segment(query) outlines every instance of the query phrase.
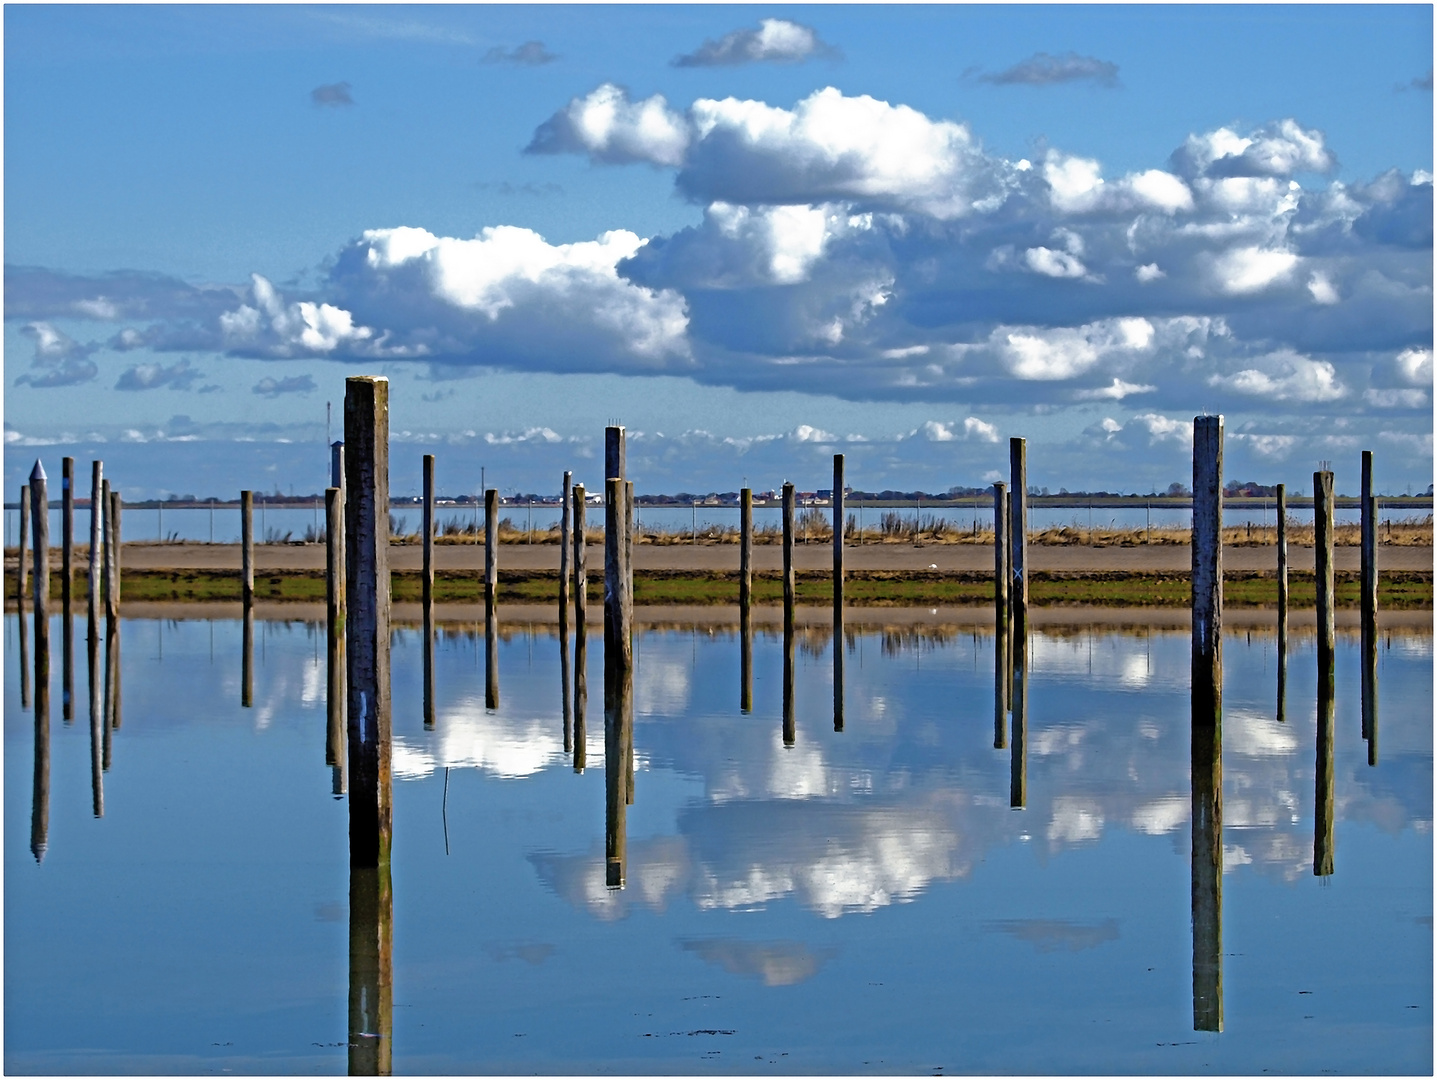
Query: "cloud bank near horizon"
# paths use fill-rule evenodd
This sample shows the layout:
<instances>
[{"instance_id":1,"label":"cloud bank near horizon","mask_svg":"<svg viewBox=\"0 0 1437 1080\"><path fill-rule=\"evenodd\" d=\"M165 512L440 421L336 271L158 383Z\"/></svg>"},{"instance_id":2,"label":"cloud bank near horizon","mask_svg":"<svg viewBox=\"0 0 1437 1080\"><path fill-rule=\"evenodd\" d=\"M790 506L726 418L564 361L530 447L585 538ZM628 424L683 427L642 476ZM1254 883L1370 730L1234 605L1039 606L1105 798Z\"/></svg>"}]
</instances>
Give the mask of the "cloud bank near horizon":
<instances>
[{"instance_id":1,"label":"cloud bank near horizon","mask_svg":"<svg viewBox=\"0 0 1437 1080\"><path fill-rule=\"evenodd\" d=\"M671 172L676 192L703 210L698 225L647 239L620 227L589 241L553 244L531 229L496 224L469 238L439 236L419 227L370 229L329 257L317 288L281 289L258 271L246 285L198 286L135 270L90 277L31 267L6 267L7 318L24 321L35 351L20 380L38 388L75 385L98 377L101 351L208 352L238 357L416 364L440 379L487 369L677 375L734 389L815 391L853 400L929 401L978 409L1121 405L1128 437L1141 416L1190 415L1195 408L1269 416L1265 437L1300 437L1322 417L1367 417L1430 441L1432 318L1432 176L1394 169L1364 183L1329 180L1338 158L1321 133L1287 117L1246 131L1223 127L1192 134L1164 160L1124 175L1106 175L1100 161L1051 146L1033 160L994 156L967 125L873 98L824 88L785 108L754 100L699 98L683 109L606 84L560 108L534 132L529 153L582 155L597 166L641 165ZM53 324L68 319L116 326L108 340L83 343Z\"/></svg>"}]
</instances>

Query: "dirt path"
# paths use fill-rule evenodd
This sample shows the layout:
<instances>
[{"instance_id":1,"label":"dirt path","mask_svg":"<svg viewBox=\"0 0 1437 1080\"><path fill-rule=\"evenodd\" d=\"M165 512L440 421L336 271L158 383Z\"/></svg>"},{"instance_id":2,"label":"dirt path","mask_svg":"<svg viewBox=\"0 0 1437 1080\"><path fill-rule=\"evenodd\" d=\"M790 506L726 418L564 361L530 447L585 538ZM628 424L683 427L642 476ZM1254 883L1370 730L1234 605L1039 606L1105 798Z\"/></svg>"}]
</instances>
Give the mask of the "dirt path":
<instances>
[{"instance_id":1,"label":"dirt path","mask_svg":"<svg viewBox=\"0 0 1437 1080\"><path fill-rule=\"evenodd\" d=\"M1190 548L1184 544L1102 548L1033 545L1029 549L1030 566L1033 571L1187 573L1191 564ZM885 544L846 548L845 567L858 571L895 571L992 572L993 550L987 545L941 544L915 547L910 544ZM239 569L239 545L126 543L123 550L123 564L126 568L165 570ZM635 570L717 572L738 570L737 544L635 546ZM325 546L318 544L256 546L256 570L263 573L288 569L323 570L325 563ZM500 547L499 566L504 569L558 571L558 545L507 544ZM1379 558L1383 570L1433 571L1433 547L1383 546ZM1239 573L1276 569L1275 547L1227 547L1223 554L1225 570ZM436 569L483 572L483 546L441 544L436 547ZM832 568L832 549L825 544L797 545L796 568L802 571L825 571ZM418 545L393 545L390 554L391 570L418 570L422 567L422 551ZM783 562L780 545L755 545L754 570L779 573ZM1314 548L1291 546L1290 567L1298 572L1314 570ZM1349 571L1359 570L1359 548L1339 546L1335 553L1335 569ZM602 546L591 545L588 572L602 574ZM5 560L12 573L16 564L13 554ZM59 565L58 550L52 557L52 568Z\"/></svg>"}]
</instances>

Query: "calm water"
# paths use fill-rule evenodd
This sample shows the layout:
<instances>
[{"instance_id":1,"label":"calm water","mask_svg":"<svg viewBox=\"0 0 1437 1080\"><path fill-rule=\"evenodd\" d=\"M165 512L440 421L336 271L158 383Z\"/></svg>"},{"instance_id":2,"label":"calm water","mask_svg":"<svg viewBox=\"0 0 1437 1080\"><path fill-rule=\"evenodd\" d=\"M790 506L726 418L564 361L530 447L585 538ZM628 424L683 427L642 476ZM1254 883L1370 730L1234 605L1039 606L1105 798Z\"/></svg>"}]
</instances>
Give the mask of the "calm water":
<instances>
[{"instance_id":1,"label":"calm water","mask_svg":"<svg viewBox=\"0 0 1437 1080\"><path fill-rule=\"evenodd\" d=\"M552 628L506 625L498 651L500 705L486 710L483 626L440 623L436 655L436 725L424 729L421 633L397 629L393 657L392 1065L395 1072L961 1073L1432 1072L1432 634L1385 633L1380 645L1379 762L1372 767L1361 731L1358 639L1340 636L1336 664L1333 875L1314 877L1317 686L1315 639L1294 631L1289 645L1285 723L1275 720L1277 640L1270 632L1227 637L1222 759L1221 1032L1194 1031L1188 632L1075 628L1031 637L1024 808L1013 810L1013 743L994 749L995 636L985 628L852 630L845 655L845 727L834 732L832 636L801 630L796 647L792 746L783 744L783 636L759 632L753 646L753 712L741 714L737 628L648 630L637 636L634 682L634 802L626 810L626 887L606 887L602 634L590 637L584 738L566 752L558 639ZM7 1072L344 1072L347 1068L350 925L347 810L326 760L326 645L320 624L260 622L254 628L252 706L243 707L240 621L124 619L113 649L119 722L91 729L84 620L76 620L73 723L62 719L61 622L53 619L47 817L37 819L35 687L22 688L17 618L5 616L5 1065ZM102 783L103 817L96 817L92 760Z\"/></svg>"}]
</instances>

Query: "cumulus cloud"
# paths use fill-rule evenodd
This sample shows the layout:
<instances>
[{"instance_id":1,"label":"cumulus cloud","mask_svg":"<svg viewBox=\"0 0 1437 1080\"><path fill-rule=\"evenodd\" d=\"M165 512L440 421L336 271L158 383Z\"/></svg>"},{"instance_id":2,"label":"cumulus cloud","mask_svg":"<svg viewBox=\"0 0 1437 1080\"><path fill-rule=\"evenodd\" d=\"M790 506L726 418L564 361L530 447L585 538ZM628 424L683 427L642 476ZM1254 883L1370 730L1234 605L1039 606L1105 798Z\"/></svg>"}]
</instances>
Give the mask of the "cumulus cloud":
<instances>
[{"instance_id":1,"label":"cumulus cloud","mask_svg":"<svg viewBox=\"0 0 1437 1080\"><path fill-rule=\"evenodd\" d=\"M1299 172L1329 173L1337 168L1337 159L1326 147L1323 133L1315 129L1303 129L1294 119L1286 118L1243 137L1226 126L1201 135L1190 135L1171 160L1181 176L1217 178L1242 177L1289 177Z\"/></svg>"},{"instance_id":2,"label":"cumulus cloud","mask_svg":"<svg viewBox=\"0 0 1437 1080\"><path fill-rule=\"evenodd\" d=\"M670 109L665 98L659 94L638 102L630 100L625 88L606 82L584 98L575 98L562 110L539 126L525 150L528 154L583 153L596 163L613 164L644 162L662 166L677 166L682 163L689 142L689 132L684 118Z\"/></svg>"},{"instance_id":3,"label":"cumulus cloud","mask_svg":"<svg viewBox=\"0 0 1437 1080\"><path fill-rule=\"evenodd\" d=\"M88 357L98 348L93 344L82 344L47 322L41 321L24 325L20 331L33 339L34 347L30 371L17 379L17 384L27 384L34 387L60 387L79 384L94 379L98 371L97 365Z\"/></svg>"},{"instance_id":4,"label":"cumulus cloud","mask_svg":"<svg viewBox=\"0 0 1437 1080\"><path fill-rule=\"evenodd\" d=\"M1001 72L978 75L979 80L997 85L1026 85L1039 86L1078 81L1088 81L1110 88L1118 86L1118 67L1115 63L1069 51L1055 56L1041 51Z\"/></svg>"},{"instance_id":5,"label":"cumulus cloud","mask_svg":"<svg viewBox=\"0 0 1437 1080\"><path fill-rule=\"evenodd\" d=\"M1283 350L1258 359L1261 367L1247 368L1230 375L1212 375L1209 380L1210 385L1229 389L1242 395L1283 402L1318 403L1338 400L1346 395L1347 391L1337 378L1334 366L1330 362L1312 359L1288 350Z\"/></svg>"},{"instance_id":6,"label":"cumulus cloud","mask_svg":"<svg viewBox=\"0 0 1437 1080\"><path fill-rule=\"evenodd\" d=\"M747 28L734 31L716 40L707 40L694 52L678 56L671 62L674 67L730 66L755 62L800 62L814 55L834 54L835 50L821 40L813 28L781 18L765 18L756 29Z\"/></svg>"},{"instance_id":7,"label":"cumulus cloud","mask_svg":"<svg viewBox=\"0 0 1437 1080\"><path fill-rule=\"evenodd\" d=\"M313 104L318 107L347 107L355 104L351 94L351 85L347 81L338 83L322 85L312 90L310 95Z\"/></svg>"},{"instance_id":8,"label":"cumulus cloud","mask_svg":"<svg viewBox=\"0 0 1437 1080\"><path fill-rule=\"evenodd\" d=\"M548 51L542 42L537 40L529 40L512 49L506 49L500 46L491 47L482 57L482 62L490 64L503 63L530 66L540 66L557 60L558 56Z\"/></svg>"},{"instance_id":9,"label":"cumulus cloud","mask_svg":"<svg viewBox=\"0 0 1437 1080\"><path fill-rule=\"evenodd\" d=\"M138 391L165 388L184 391L190 390L198 379L203 378L203 372L195 368L187 358L168 366L158 363L144 363L132 366L121 373L115 385L117 390Z\"/></svg>"},{"instance_id":10,"label":"cumulus cloud","mask_svg":"<svg viewBox=\"0 0 1437 1080\"><path fill-rule=\"evenodd\" d=\"M286 377L278 380L272 377L265 377L252 387L252 393L273 399L285 394L308 393L315 390L317 386L312 376L308 375Z\"/></svg>"}]
</instances>

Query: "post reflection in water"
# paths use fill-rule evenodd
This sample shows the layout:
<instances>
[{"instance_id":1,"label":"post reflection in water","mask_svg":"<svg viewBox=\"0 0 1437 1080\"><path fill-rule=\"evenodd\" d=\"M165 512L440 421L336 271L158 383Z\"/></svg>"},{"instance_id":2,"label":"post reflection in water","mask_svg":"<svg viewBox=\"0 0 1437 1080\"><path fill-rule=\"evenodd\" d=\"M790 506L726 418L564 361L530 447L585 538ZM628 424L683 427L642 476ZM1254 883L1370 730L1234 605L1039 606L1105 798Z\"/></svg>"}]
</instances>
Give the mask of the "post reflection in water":
<instances>
[{"instance_id":1,"label":"post reflection in water","mask_svg":"<svg viewBox=\"0 0 1437 1080\"><path fill-rule=\"evenodd\" d=\"M844 610L842 601L837 599L834 608L833 665L833 688L834 732L844 731L844 681L845 635Z\"/></svg>"},{"instance_id":2,"label":"post reflection in water","mask_svg":"<svg viewBox=\"0 0 1437 1080\"><path fill-rule=\"evenodd\" d=\"M62 717L65 723L72 723L74 716L74 625L71 592L67 577L63 583L64 587L62 601Z\"/></svg>"},{"instance_id":3,"label":"post reflection in water","mask_svg":"<svg viewBox=\"0 0 1437 1080\"><path fill-rule=\"evenodd\" d=\"M46 620L36 613L34 723L34 777L30 849L37 863L43 860L47 848L48 831L50 754L49 709L49 647L48 634L41 631Z\"/></svg>"},{"instance_id":4,"label":"post reflection in water","mask_svg":"<svg viewBox=\"0 0 1437 1080\"><path fill-rule=\"evenodd\" d=\"M783 674L782 705L782 737L785 748L795 746L796 732L794 709L795 620L792 605L786 605L784 615Z\"/></svg>"},{"instance_id":5,"label":"post reflection in water","mask_svg":"<svg viewBox=\"0 0 1437 1080\"><path fill-rule=\"evenodd\" d=\"M104 718L103 727L102 768L106 772L111 768L113 737L113 732L120 727L121 711L120 638L118 622L111 622L107 620L105 638L106 657L105 662Z\"/></svg>"},{"instance_id":6,"label":"post reflection in water","mask_svg":"<svg viewBox=\"0 0 1437 1080\"><path fill-rule=\"evenodd\" d=\"M22 708L27 709L31 706L31 685L29 631L27 621L25 600L22 587L21 593L17 598L17 618L19 642L20 690L20 700Z\"/></svg>"},{"instance_id":7,"label":"post reflection in water","mask_svg":"<svg viewBox=\"0 0 1437 1080\"><path fill-rule=\"evenodd\" d=\"M997 613L995 629L994 694L994 749L1005 749L1007 745L1009 671L1011 663L1011 636L1006 612L1000 608Z\"/></svg>"},{"instance_id":8,"label":"post reflection in water","mask_svg":"<svg viewBox=\"0 0 1437 1080\"><path fill-rule=\"evenodd\" d=\"M746 602L740 604L740 709L743 714L749 714L752 710L753 676L753 630L750 604Z\"/></svg>"},{"instance_id":9,"label":"post reflection in water","mask_svg":"<svg viewBox=\"0 0 1437 1080\"><path fill-rule=\"evenodd\" d=\"M499 705L498 637L497 604L493 596L493 591L489 590L486 599L485 624L486 659L485 664L486 686L486 709L495 710Z\"/></svg>"},{"instance_id":10,"label":"post reflection in water","mask_svg":"<svg viewBox=\"0 0 1437 1080\"><path fill-rule=\"evenodd\" d=\"M1285 592L1279 596L1277 632L1277 685L1276 722L1285 723L1286 692L1288 657L1288 616Z\"/></svg>"},{"instance_id":11,"label":"post reflection in water","mask_svg":"<svg viewBox=\"0 0 1437 1080\"><path fill-rule=\"evenodd\" d=\"M426 596L423 606L423 724L426 729L432 729L435 724L435 688L434 681L435 663L434 650L435 638L432 594L426 589Z\"/></svg>"},{"instance_id":12,"label":"post reflection in water","mask_svg":"<svg viewBox=\"0 0 1437 1080\"><path fill-rule=\"evenodd\" d=\"M332 609L327 622L327 708L326 763L332 769L332 794L338 796L345 793L347 784L347 735L345 702L346 698L346 642L341 614Z\"/></svg>"},{"instance_id":13,"label":"post reflection in water","mask_svg":"<svg viewBox=\"0 0 1437 1080\"><path fill-rule=\"evenodd\" d=\"M375 868L350 866L349 911L348 1074L353 1075L390 1075L392 1071L392 938L393 902L389 862L383 861Z\"/></svg>"},{"instance_id":14,"label":"post reflection in water","mask_svg":"<svg viewBox=\"0 0 1437 1080\"><path fill-rule=\"evenodd\" d=\"M1335 680L1332 652L1327 652L1319 661L1317 692L1314 834L1313 872L1315 876L1331 876L1334 872L1334 790L1335 774L1334 751L1335 720L1334 699Z\"/></svg>"},{"instance_id":15,"label":"post reflection in water","mask_svg":"<svg viewBox=\"0 0 1437 1080\"><path fill-rule=\"evenodd\" d=\"M582 773L586 766L586 725L587 685L587 646L586 617L583 603L577 603L576 608L576 620L574 654L574 742L573 768L576 773ZM576 591L576 596L582 597L584 593Z\"/></svg>"},{"instance_id":16,"label":"post reflection in water","mask_svg":"<svg viewBox=\"0 0 1437 1080\"><path fill-rule=\"evenodd\" d=\"M632 801L632 773L633 713L632 709L633 679L632 667L619 663L605 663L605 831L606 885L610 888L624 888L626 876L626 808Z\"/></svg>"},{"instance_id":17,"label":"post reflection in water","mask_svg":"<svg viewBox=\"0 0 1437 1080\"><path fill-rule=\"evenodd\" d=\"M87 641L92 799L93 817L100 818L104 814L103 774L104 764L103 751L106 744L106 718L99 660L99 641L93 625Z\"/></svg>"},{"instance_id":18,"label":"post reflection in water","mask_svg":"<svg viewBox=\"0 0 1437 1080\"><path fill-rule=\"evenodd\" d=\"M1010 693L1012 704L1011 721L1010 808L1025 808L1027 798L1027 714L1029 646L1026 623L1026 608L1016 605L1014 609L1012 636L1009 645L1013 656Z\"/></svg>"},{"instance_id":19,"label":"post reflection in water","mask_svg":"<svg viewBox=\"0 0 1437 1080\"><path fill-rule=\"evenodd\" d=\"M1192 698L1191 751L1192 816L1191 889L1193 949L1193 1005L1194 1031L1221 1031L1223 1027L1221 904L1222 898L1222 802L1221 696L1194 686Z\"/></svg>"},{"instance_id":20,"label":"post reflection in water","mask_svg":"<svg viewBox=\"0 0 1437 1080\"><path fill-rule=\"evenodd\" d=\"M247 601L244 605L242 629L242 675L241 702L243 708L253 707L253 665L254 619L253 604Z\"/></svg>"},{"instance_id":21,"label":"post reflection in water","mask_svg":"<svg viewBox=\"0 0 1437 1080\"><path fill-rule=\"evenodd\" d=\"M1369 766L1377 766L1378 759L1378 630L1375 616L1364 622L1362 630L1362 670L1361 693L1362 732L1367 744Z\"/></svg>"},{"instance_id":22,"label":"post reflection in water","mask_svg":"<svg viewBox=\"0 0 1437 1080\"><path fill-rule=\"evenodd\" d=\"M569 617L567 604L563 604L559 611L559 635L561 686L561 700L563 735L563 748L566 755L572 753L574 747L573 734L572 683L569 655Z\"/></svg>"}]
</instances>

